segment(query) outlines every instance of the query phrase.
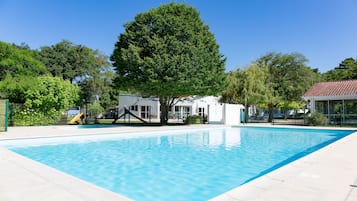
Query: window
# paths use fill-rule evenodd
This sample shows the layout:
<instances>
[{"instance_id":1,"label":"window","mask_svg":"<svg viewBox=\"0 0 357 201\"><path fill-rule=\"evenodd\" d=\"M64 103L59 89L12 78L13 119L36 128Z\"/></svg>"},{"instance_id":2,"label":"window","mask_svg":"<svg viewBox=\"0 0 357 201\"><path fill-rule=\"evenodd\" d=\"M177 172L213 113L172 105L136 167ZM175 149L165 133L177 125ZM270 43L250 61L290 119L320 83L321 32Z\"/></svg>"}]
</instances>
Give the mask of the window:
<instances>
[{"instance_id":1,"label":"window","mask_svg":"<svg viewBox=\"0 0 357 201\"><path fill-rule=\"evenodd\" d=\"M141 106L141 110L140 114L141 118L148 119L150 114L150 108L151 110L150 106Z\"/></svg>"},{"instance_id":2,"label":"window","mask_svg":"<svg viewBox=\"0 0 357 201\"><path fill-rule=\"evenodd\" d=\"M178 119L182 119L187 118L190 114L190 107L188 106L175 106L175 117Z\"/></svg>"},{"instance_id":3,"label":"window","mask_svg":"<svg viewBox=\"0 0 357 201\"><path fill-rule=\"evenodd\" d=\"M200 108L202 107L198 108L198 115L203 117L205 113L204 112L204 108Z\"/></svg>"},{"instance_id":4,"label":"window","mask_svg":"<svg viewBox=\"0 0 357 201\"><path fill-rule=\"evenodd\" d=\"M316 111L323 114L328 114L328 102L326 101L316 101L315 103Z\"/></svg>"},{"instance_id":5,"label":"window","mask_svg":"<svg viewBox=\"0 0 357 201\"><path fill-rule=\"evenodd\" d=\"M136 105L132 105L131 107L130 105L130 110L133 111L138 111L138 106Z\"/></svg>"},{"instance_id":6,"label":"window","mask_svg":"<svg viewBox=\"0 0 357 201\"><path fill-rule=\"evenodd\" d=\"M345 101L345 114L357 114L357 100L347 100L349 101Z\"/></svg>"}]
</instances>

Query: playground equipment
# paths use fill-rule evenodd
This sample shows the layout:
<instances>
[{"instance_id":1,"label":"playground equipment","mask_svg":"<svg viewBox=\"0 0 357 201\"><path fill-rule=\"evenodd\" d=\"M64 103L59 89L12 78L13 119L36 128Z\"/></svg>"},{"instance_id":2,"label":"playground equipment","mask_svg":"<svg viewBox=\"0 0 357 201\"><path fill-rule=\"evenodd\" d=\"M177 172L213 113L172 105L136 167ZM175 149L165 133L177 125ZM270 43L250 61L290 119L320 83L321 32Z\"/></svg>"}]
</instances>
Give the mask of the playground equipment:
<instances>
[{"instance_id":1,"label":"playground equipment","mask_svg":"<svg viewBox=\"0 0 357 201\"><path fill-rule=\"evenodd\" d=\"M124 113L120 115L112 122L113 124L116 123L117 120L123 117L124 117L125 120L127 114L128 116L129 114L129 124L130 122L130 116L132 116L142 122L146 124L147 122L148 124L148 122L134 114L129 110L126 108L124 108Z\"/></svg>"},{"instance_id":2,"label":"playground equipment","mask_svg":"<svg viewBox=\"0 0 357 201\"><path fill-rule=\"evenodd\" d=\"M81 113L78 113L75 117L70 120L69 124L79 124L81 121L81 117L85 114Z\"/></svg>"}]
</instances>

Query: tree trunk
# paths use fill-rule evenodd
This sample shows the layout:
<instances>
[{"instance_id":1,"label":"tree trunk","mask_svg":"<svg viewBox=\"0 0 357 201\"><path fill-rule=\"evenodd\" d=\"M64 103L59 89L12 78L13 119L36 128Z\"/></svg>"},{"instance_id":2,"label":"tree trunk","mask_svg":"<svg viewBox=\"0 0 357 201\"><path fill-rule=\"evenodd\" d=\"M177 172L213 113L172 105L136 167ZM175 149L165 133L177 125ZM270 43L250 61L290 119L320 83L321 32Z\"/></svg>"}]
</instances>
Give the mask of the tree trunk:
<instances>
[{"instance_id":1,"label":"tree trunk","mask_svg":"<svg viewBox=\"0 0 357 201\"><path fill-rule=\"evenodd\" d=\"M273 120L274 104L270 103L268 106L269 115L268 120L268 121L270 124Z\"/></svg>"},{"instance_id":2,"label":"tree trunk","mask_svg":"<svg viewBox=\"0 0 357 201\"><path fill-rule=\"evenodd\" d=\"M287 120L288 114L288 109L284 108L284 120Z\"/></svg>"},{"instance_id":3,"label":"tree trunk","mask_svg":"<svg viewBox=\"0 0 357 201\"><path fill-rule=\"evenodd\" d=\"M163 125L167 125L168 119L169 106L168 99L167 97L161 97L161 95L159 99L160 105L160 124Z\"/></svg>"},{"instance_id":4,"label":"tree trunk","mask_svg":"<svg viewBox=\"0 0 357 201\"><path fill-rule=\"evenodd\" d=\"M244 123L247 123L248 121L248 117L249 113L248 109L250 106L249 105L245 105L244 114Z\"/></svg>"}]
</instances>

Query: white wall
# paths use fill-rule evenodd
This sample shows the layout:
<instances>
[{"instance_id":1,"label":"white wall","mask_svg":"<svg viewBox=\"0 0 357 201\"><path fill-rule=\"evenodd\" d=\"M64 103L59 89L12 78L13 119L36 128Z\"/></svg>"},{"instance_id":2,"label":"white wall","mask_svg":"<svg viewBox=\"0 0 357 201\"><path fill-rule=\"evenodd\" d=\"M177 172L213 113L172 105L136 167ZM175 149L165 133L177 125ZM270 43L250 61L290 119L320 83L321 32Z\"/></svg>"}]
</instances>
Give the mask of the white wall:
<instances>
[{"instance_id":1,"label":"white wall","mask_svg":"<svg viewBox=\"0 0 357 201\"><path fill-rule=\"evenodd\" d=\"M229 125L239 125L241 121L240 120L240 110L245 107L243 105L233 104L224 104L223 113L223 118L224 124Z\"/></svg>"},{"instance_id":2,"label":"white wall","mask_svg":"<svg viewBox=\"0 0 357 201\"><path fill-rule=\"evenodd\" d=\"M244 107L243 105L233 104L221 104L217 103L215 104L211 104L209 105L208 116L208 123L213 124L237 125L239 125L241 121L240 118L240 112Z\"/></svg>"},{"instance_id":3,"label":"white wall","mask_svg":"<svg viewBox=\"0 0 357 201\"><path fill-rule=\"evenodd\" d=\"M223 104L217 103L213 104L210 104L208 107L208 123L211 124L223 124Z\"/></svg>"},{"instance_id":4,"label":"white wall","mask_svg":"<svg viewBox=\"0 0 357 201\"><path fill-rule=\"evenodd\" d=\"M133 113L139 116L140 116L141 106L150 106L151 108L151 115L157 117L154 119L160 119L160 117L159 110L160 112L159 104L160 106L158 99L156 98L144 98L133 95L124 94L120 94L119 97L119 106L120 114L118 115L121 115L124 110L122 109L126 106L129 110L131 105L137 105L138 107L138 111L130 111Z\"/></svg>"},{"instance_id":5,"label":"white wall","mask_svg":"<svg viewBox=\"0 0 357 201\"><path fill-rule=\"evenodd\" d=\"M213 124L217 124L236 125L240 124L240 110L245 106L234 104L222 104L218 102L218 97L210 96L205 97L196 97L190 98L186 100L180 101L175 106L186 106L191 107L190 115L198 115L198 108L204 108L205 115L208 115L208 123ZM151 106L151 115L160 120L160 106L158 98L144 98L133 95L121 94L119 96L119 110L121 110L119 115L123 112L122 108L127 107L130 109L130 106L134 105L138 105L138 111L131 111L136 115L140 116L140 106Z\"/></svg>"}]
</instances>

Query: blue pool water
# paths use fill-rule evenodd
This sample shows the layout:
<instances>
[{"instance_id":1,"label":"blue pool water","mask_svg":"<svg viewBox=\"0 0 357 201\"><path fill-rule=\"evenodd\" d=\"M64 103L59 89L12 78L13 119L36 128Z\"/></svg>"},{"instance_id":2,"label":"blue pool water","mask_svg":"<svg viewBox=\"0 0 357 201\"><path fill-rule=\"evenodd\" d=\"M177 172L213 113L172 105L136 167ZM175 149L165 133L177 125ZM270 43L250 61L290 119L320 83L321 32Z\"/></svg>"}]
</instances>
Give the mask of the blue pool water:
<instances>
[{"instance_id":1,"label":"blue pool water","mask_svg":"<svg viewBox=\"0 0 357 201\"><path fill-rule=\"evenodd\" d=\"M322 130L235 127L201 130L185 130L165 133L149 134L145 137L138 135L127 137L83 140L67 142L60 141L47 144L35 143L31 146L18 145L9 147L10 150L97 185L139 201L161 200L184 201L198 201L210 199L310 153L339 139L351 133L353 131L344 131Z\"/></svg>"}]
</instances>

